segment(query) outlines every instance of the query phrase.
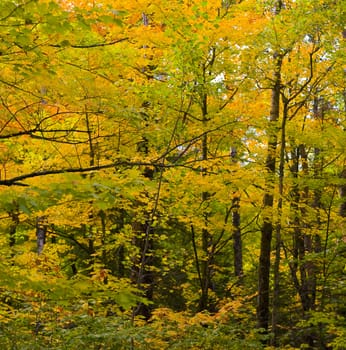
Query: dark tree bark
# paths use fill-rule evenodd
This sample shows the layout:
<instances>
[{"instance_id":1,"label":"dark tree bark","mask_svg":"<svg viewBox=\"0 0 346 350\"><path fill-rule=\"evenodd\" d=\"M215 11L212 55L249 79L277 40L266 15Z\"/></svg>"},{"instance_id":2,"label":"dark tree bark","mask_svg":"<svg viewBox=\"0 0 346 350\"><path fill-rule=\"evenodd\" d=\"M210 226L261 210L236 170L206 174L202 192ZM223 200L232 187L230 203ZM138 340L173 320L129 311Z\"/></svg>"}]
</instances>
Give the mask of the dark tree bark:
<instances>
[{"instance_id":1,"label":"dark tree bark","mask_svg":"<svg viewBox=\"0 0 346 350\"><path fill-rule=\"evenodd\" d=\"M271 345L275 346L277 345L278 331L278 327L280 311L280 274L281 252L281 226L283 203L283 195L285 171L285 166L284 168L285 160L286 136L286 125L288 117L288 104L287 100L283 96L283 113L281 125L281 144L279 160L279 167L278 171L279 181L278 187L279 191L278 195L279 195L277 207L277 221L275 227L275 257L273 273L274 275L273 291L272 314L272 330L273 336Z\"/></svg>"},{"instance_id":2,"label":"dark tree bark","mask_svg":"<svg viewBox=\"0 0 346 350\"><path fill-rule=\"evenodd\" d=\"M200 262L200 271L201 293L198 306L198 311L208 310L210 311L214 311L214 306L210 303L209 296L209 290L214 289L212 281L212 277L213 273L212 265L214 260L214 256L213 249L211 248L213 244L213 240L208 228L208 213L204 213L203 217L205 228L202 229L202 250L204 257ZM207 161L208 157L208 142L207 135L204 135L202 141L202 159ZM208 97L204 96L204 102L202 110L203 114L203 122L206 123L207 121L207 98ZM208 201L210 194L207 192L203 192L201 200L204 202ZM202 169L202 176L205 176L205 171L206 170Z\"/></svg>"},{"instance_id":3,"label":"dark tree bark","mask_svg":"<svg viewBox=\"0 0 346 350\"><path fill-rule=\"evenodd\" d=\"M203 214L204 227L202 230L202 250L204 257L199 261L200 268L199 275L201 291L198 306L198 311L207 310L211 312L215 312L215 306L211 301L209 297L209 290L214 290L213 277L214 249L213 238L208 227L208 219L209 213L205 212ZM199 93L199 100L203 125L206 126L209 120L208 115L208 96L204 89L204 85L207 84L207 79L208 71L207 66L212 67L213 63L213 57L210 62L206 63L203 67L202 73L203 77L203 84ZM202 160L207 162L208 158L209 142L207 133L205 133L202 138L202 142L201 146L202 150ZM207 202L211 195L205 191L202 194L201 202ZM206 169L201 169L202 176L207 176Z\"/></svg>"},{"instance_id":4,"label":"dark tree bark","mask_svg":"<svg viewBox=\"0 0 346 350\"><path fill-rule=\"evenodd\" d=\"M37 246L37 253L40 254L42 253L44 246L46 242L47 226L47 218L46 216L36 217L36 226Z\"/></svg>"},{"instance_id":5,"label":"dark tree bark","mask_svg":"<svg viewBox=\"0 0 346 350\"><path fill-rule=\"evenodd\" d=\"M303 311L305 312L312 309L315 301L315 285L313 275L313 270L310 262L306 262L306 254L313 252L313 242L311 236L306 232L312 223L303 221L307 214L306 211L306 207L308 204L309 192L309 188L305 186L302 188L297 184L292 188L291 195L291 208L294 216L293 221L293 261L290 265L291 273L294 285L300 297ZM299 167L307 175L309 171L307 167L307 155L304 145L301 145L295 149L295 155L291 169L293 177L297 179L299 175Z\"/></svg>"},{"instance_id":6,"label":"dark tree bark","mask_svg":"<svg viewBox=\"0 0 346 350\"><path fill-rule=\"evenodd\" d=\"M162 176L159 177L159 184L155 199L154 208L151 212L144 210L146 218L145 222L134 220L132 223L132 229L134 234L133 241L133 245L138 248L139 253L138 256L133 258L131 270L131 279L138 289L143 292L143 296L150 302L152 302L153 298L155 279L153 268L157 263L155 256L154 241L153 237L154 231L152 224L153 218L156 214L158 201L160 194ZM146 320L150 320L152 309L150 305L140 302L132 309L132 317L139 315L143 316ZM149 141L144 135L141 140L137 144L137 152L144 156L148 155L150 146ZM143 176L150 181L154 180L155 170L151 167L143 167L142 172ZM143 23L146 27L149 23L149 20L146 14L142 14ZM142 104L143 109L146 109L150 107L150 102L145 100ZM149 124L148 113L141 113L144 120ZM143 207L143 204L139 201L135 204L139 208Z\"/></svg>"},{"instance_id":7,"label":"dark tree bark","mask_svg":"<svg viewBox=\"0 0 346 350\"><path fill-rule=\"evenodd\" d=\"M273 228L273 219L272 215L274 198L274 187L276 167L277 133L277 126L280 114L280 93L282 56L276 55L276 62L274 76L274 84L272 89L270 117L268 131L269 136L267 154L265 166L267 172L265 184L265 192L263 200L263 208L264 212L263 223L261 229L260 256L259 258L258 281L257 326L266 333L268 332L270 314L269 310L270 282L270 272L271 264L270 259Z\"/></svg>"},{"instance_id":8,"label":"dark tree bark","mask_svg":"<svg viewBox=\"0 0 346 350\"><path fill-rule=\"evenodd\" d=\"M239 278L243 277L243 267L242 244L241 229L240 225L241 221L240 212L240 196L235 196L232 201L232 216L233 238L233 243L234 265L234 272L235 276Z\"/></svg>"},{"instance_id":9,"label":"dark tree bark","mask_svg":"<svg viewBox=\"0 0 346 350\"><path fill-rule=\"evenodd\" d=\"M340 174L340 177L345 183L340 186L339 188L339 192L341 199L341 203L339 209L339 215L342 217L346 217L346 168L344 168Z\"/></svg>"},{"instance_id":10,"label":"dark tree bark","mask_svg":"<svg viewBox=\"0 0 346 350\"><path fill-rule=\"evenodd\" d=\"M17 228L17 227L19 224L19 213L18 209L14 209L8 213L12 221L10 226L9 229L9 246L12 247L14 246L16 242L16 238L15 236Z\"/></svg>"},{"instance_id":11,"label":"dark tree bark","mask_svg":"<svg viewBox=\"0 0 346 350\"><path fill-rule=\"evenodd\" d=\"M293 244L292 248L293 256L292 262L289 265L294 286L300 298L304 318L309 319L309 312L316 308L317 286L317 277L320 269L312 256L322 252L322 240L319 233L321 225L320 212L323 208L321 199L323 190L322 188L316 188L312 189L305 185L300 185L297 180L301 176L308 178L312 177L317 180L322 179L323 165L323 150L315 146L313 152L313 163L309 157L306 145L302 145L296 147L292 159L291 173L296 180L296 183L291 192L291 207L293 214ZM302 342L312 347L318 338L321 345L325 343L319 334L323 334L319 330L309 329L302 336ZM314 118L319 119L323 125L324 104L321 99L315 98L313 104ZM307 209L315 211L314 219L310 219L308 213ZM325 242L328 240L328 228L327 230Z\"/></svg>"},{"instance_id":12,"label":"dark tree bark","mask_svg":"<svg viewBox=\"0 0 346 350\"><path fill-rule=\"evenodd\" d=\"M141 223L135 222L131 225L135 234L133 241L134 245L139 248L140 254L138 259L134 259L131 274L131 279L144 294L142 295L149 301L153 301L154 283L155 279L152 267L155 265L155 259L153 255L154 249L154 243L152 238L153 230L149 223ZM150 306L141 302L133 309L133 316L141 315L147 320L149 320L152 311Z\"/></svg>"}]
</instances>

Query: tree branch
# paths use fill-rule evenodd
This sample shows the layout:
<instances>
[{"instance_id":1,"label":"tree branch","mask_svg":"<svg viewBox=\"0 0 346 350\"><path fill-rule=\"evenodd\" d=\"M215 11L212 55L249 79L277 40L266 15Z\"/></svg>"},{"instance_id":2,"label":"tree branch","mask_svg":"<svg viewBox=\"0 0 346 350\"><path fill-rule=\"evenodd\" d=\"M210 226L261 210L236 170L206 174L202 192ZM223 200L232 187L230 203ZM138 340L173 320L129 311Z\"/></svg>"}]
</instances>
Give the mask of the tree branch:
<instances>
[{"instance_id":1,"label":"tree branch","mask_svg":"<svg viewBox=\"0 0 346 350\"><path fill-rule=\"evenodd\" d=\"M82 173L101 170L110 168L118 166L154 166L154 164L147 162L130 162L126 160L113 163L96 166L74 168L56 169L43 170L25 174L13 177L9 179L0 180L0 186L10 186L14 185L25 186L29 186L20 182L20 181L28 179L37 177L57 174L74 173Z\"/></svg>"},{"instance_id":2,"label":"tree branch","mask_svg":"<svg viewBox=\"0 0 346 350\"><path fill-rule=\"evenodd\" d=\"M115 40L109 42L101 43L96 43L85 45L75 45L73 44L65 46L66 45L56 44L51 44L49 45L50 47L61 48L69 47L79 49L85 49L89 48L102 47L109 46L128 40L128 37L124 37L126 38L123 38Z\"/></svg>"}]
</instances>

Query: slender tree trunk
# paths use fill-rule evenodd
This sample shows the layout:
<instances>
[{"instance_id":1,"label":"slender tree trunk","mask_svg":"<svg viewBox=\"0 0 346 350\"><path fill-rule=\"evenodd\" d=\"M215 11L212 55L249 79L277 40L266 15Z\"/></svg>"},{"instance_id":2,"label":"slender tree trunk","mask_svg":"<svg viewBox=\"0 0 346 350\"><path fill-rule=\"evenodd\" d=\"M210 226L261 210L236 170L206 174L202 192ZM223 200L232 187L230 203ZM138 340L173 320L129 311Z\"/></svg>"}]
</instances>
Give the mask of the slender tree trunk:
<instances>
[{"instance_id":1,"label":"slender tree trunk","mask_svg":"<svg viewBox=\"0 0 346 350\"><path fill-rule=\"evenodd\" d=\"M273 334L272 345L275 346L277 345L278 332L278 327L280 311L280 273L281 251L281 226L282 216L283 200L284 178L285 151L286 143L286 124L288 116L288 105L284 102L283 115L282 119L281 128L281 144L279 162L279 194L277 212L277 221L275 229L275 233L276 237L275 241L275 247L274 276L273 294L272 311L272 332Z\"/></svg>"},{"instance_id":2,"label":"slender tree trunk","mask_svg":"<svg viewBox=\"0 0 346 350\"><path fill-rule=\"evenodd\" d=\"M344 181L345 181L339 188L340 198L341 196L341 202L339 210L339 215L342 217L346 217L346 165L344 160L344 164L343 169L340 174L340 178ZM343 91L343 93L344 113L346 114L346 87ZM342 35L343 33L343 39L346 40L346 29L344 29ZM344 71L344 76L346 79L346 71ZM346 130L344 127L344 132L346 132Z\"/></svg>"},{"instance_id":3,"label":"slender tree trunk","mask_svg":"<svg viewBox=\"0 0 346 350\"><path fill-rule=\"evenodd\" d=\"M204 227L202 230L202 250L204 257L200 260L201 288L201 295L199 301L198 307L198 311L208 310L213 312L213 305L210 304L209 295L209 289L213 289L212 282L212 275L213 253L211 247L213 243L208 227L208 213L203 213ZM202 119L204 126L208 121L208 116L207 118L208 110L207 108L208 104L207 95L203 90L200 96ZM206 133L202 139L202 160L207 162L208 158L208 137ZM210 194L207 192L203 192L201 200L205 203L209 200ZM202 169L202 176L206 176L206 172L205 169ZM202 73L205 74L205 71ZM206 82L206 79L203 80Z\"/></svg>"},{"instance_id":4,"label":"slender tree trunk","mask_svg":"<svg viewBox=\"0 0 346 350\"><path fill-rule=\"evenodd\" d=\"M85 109L85 120L88 138L89 152L89 166L95 166L95 149L93 141L93 132L89 114ZM94 267L95 257L94 258L95 249L94 244L95 236L93 232L92 225L83 224L85 234L88 238L89 265L92 271ZM91 209L88 216L89 222L93 222L95 218L95 215L93 207L93 200L90 200L89 202ZM94 176L91 174L87 176L90 177Z\"/></svg>"},{"instance_id":5,"label":"slender tree trunk","mask_svg":"<svg viewBox=\"0 0 346 350\"><path fill-rule=\"evenodd\" d=\"M243 274L243 267L242 246L242 242L240 222L241 219L240 214L240 198L237 194L232 201L232 217L233 239L233 243L234 265L234 273L237 278L242 278Z\"/></svg>"},{"instance_id":6,"label":"slender tree trunk","mask_svg":"<svg viewBox=\"0 0 346 350\"><path fill-rule=\"evenodd\" d=\"M340 177L345 183L340 186L339 188L339 192L341 199L341 203L339 209L339 215L342 217L346 217L346 167L345 167L340 174Z\"/></svg>"},{"instance_id":7,"label":"slender tree trunk","mask_svg":"<svg viewBox=\"0 0 346 350\"><path fill-rule=\"evenodd\" d=\"M294 226L293 241L293 262L290 263L290 267L293 283L299 295L303 312L303 318L309 319L309 312L316 308L318 266L311 255L322 253L322 242L319 232L322 224L320 218L322 189L316 188L312 190L305 184L302 188L297 182L292 191L292 196L291 207L294 213L294 217L293 222ZM309 163L308 154L305 145L300 145L296 150L291 171L296 180L299 176L299 172L305 177L309 178L313 174L314 179L318 180L322 179L323 163L322 151L315 146L312 166L309 170ZM302 342L312 347L314 343L318 338L319 330L309 328L303 335ZM319 99L315 99L313 104L314 118L321 118L321 123L323 123L323 108L319 103ZM310 219L306 207L308 207L315 212L314 219ZM320 336L319 341L320 345L324 344L324 340Z\"/></svg>"},{"instance_id":8,"label":"slender tree trunk","mask_svg":"<svg viewBox=\"0 0 346 350\"><path fill-rule=\"evenodd\" d=\"M19 224L19 212L17 208L16 208L9 212L8 213L12 220L9 230L9 246L12 247L14 246L16 242L16 238L15 236L17 228L17 227Z\"/></svg>"},{"instance_id":9,"label":"slender tree trunk","mask_svg":"<svg viewBox=\"0 0 346 350\"><path fill-rule=\"evenodd\" d=\"M341 199L341 203L339 209L339 215L342 217L346 217L346 165L344 160L344 165L342 170L339 176L344 182L339 188L339 192ZM344 112L346 115L346 90L345 88L343 92L344 106ZM343 34L343 38L346 39L346 30L344 30ZM346 77L346 72L344 73L345 77ZM346 129L344 129L344 132L346 132Z\"/></svg>"},{"instance_id":10,"label":"slender tree trunk","mask_svg":"<svg viewBox=\"0 0 346 350\"><path fill-rule=\"evenodd\" d=\"M293 261L290 265L292 279L295 287L300 297L302 305L303 311L309 311L311 308L311 291L309 271L306 261L306 253L310 250L311 252L311 237L304 232L304 229L308 229L308 222L303 219L307 217L306 208L308 204L309 188L305 186L302 190L298 184L296 184L291 191L291 208L294 214L293 223L293 245L292 249L293 253ZM306 176L308 175L307 155L304 145L301 145L295 149L295 156L291 170L294 178L298 180L299 174L300 167Z\"/></svg>"},{"instance_id":11,"label":"slender tree trunk","mask_svg":"<svg viewBox=\"0 0 346 350\"><path fill-rule=\"evenodd\" d=\"M263 222L261 230L260 255L259 259L258 282L258 293L257 316L257 327L261 329L266 333L268 332L270 314L269 310L270 282L270 272L271 264L270 259L273 228L273 216L274 188L276 165L277 135L277 126L280 114L280 96L281 74L282 57L277 55L274 76L274 85L272 89L270 117L268 132L269 136L267 154L265 165L266 171L265 192L263 200L263 209L264 213Z\"/></svg>"},{"instance_id":12,"label":"slender tree trunk","mask_svg":"<svg viewBox=\"0 0 346 350\"><path fill-rule=\"evenodd\" d=\"M240 196L237 190L233 195L231 210L232 216L232 228L233 232L232 236L233 240L233 255L234 275L239 278L239 282L243 276L243 265L242 242L241 230L240 223L241 225L240 207ZM237 162L237 150L235 147L231 147L230 155L231 159L234 164ZM227 221L228 216L227 214L225 223Z\"/></svg>"},{"instance_id":13,"label":"slender tree trunk","mask_svg":"<svg viewBox=\"0 0 346 350\"><path fill-rule=\"evenodd\" d=\"M149 222L145 223L133 222L132 227L135 235L134 240L134 245L139 248L139 259L134 259L132 267L132 273L131 280L137 285L138 289L142 290L145 298L149 301L153 301L154 283L154 275L152 269L154 262L154 258L152 254L154 249L152 237L152 229ZM147 321L151 316L151 308L149 305L139 302L133 310L133 316L142 315Z\"/></svg>"},{"instance_id":14,"label":"slender tree trunk","mask_svg":"<svg viewBox=\"0 0 346 350\"><path fill-rule=\"evenodd\" d=\"M146 222L140 222L135 220L132 224L132 229L134 234L133 245L139 249L139 255L133 259L133 262L131 274L131 280L136 285L139 290L143 291L145 298L149 301L153 301L154 283L155 279L153 269L155 259L154 256L154 245L153 236L152 217L156 214L157 206L157 202L160 192L160 184L159 186L156 199L154 209L152 213L148 211L145 212L146 218ZM151 316L151 307L148 305L140 302L133 310L133 317L139 315L143 316L147 321ZM148 140L142 140L138 146L138 151L145 155L149 152ZM143 170L143 176L152 182L154 174L153 170L146 167ZM143 204L139 202L138 207L143 207Z\"/></svg>"},{"instance_id":15,"label":"slender tree trunk","mask_svg":"<svg viewBox=\"0 0 346 350\"><path fill-rule=\"evenodd\" d=\"M47 224L47 217L45 216L41 216L36 218L36 226L37 246L37 253L40 254L42 253L44 246L46 242Z\"/></svg>"}]
</instances>

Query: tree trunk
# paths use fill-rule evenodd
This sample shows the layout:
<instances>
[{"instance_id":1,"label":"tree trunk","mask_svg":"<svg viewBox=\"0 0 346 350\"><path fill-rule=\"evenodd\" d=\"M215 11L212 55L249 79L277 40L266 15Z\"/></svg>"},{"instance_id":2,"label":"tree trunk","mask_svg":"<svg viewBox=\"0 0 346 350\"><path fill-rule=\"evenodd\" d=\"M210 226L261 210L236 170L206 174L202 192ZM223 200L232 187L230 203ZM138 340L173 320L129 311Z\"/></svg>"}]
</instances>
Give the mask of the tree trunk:
<instances>
[{"instance_id":1,"label":"tree trunk","mask_svg":"<svg viewBox=\"0 0 346 350\"><path fill-rule=\"evenodd\" d=\"M339 215L342 217L346 217L346 167L345 167L340 174L340 177L345 183L340 186L339 188L339 192L341 199L341 203L339 209Z\"/></svg>"},{"instance_id":2,"label":"tree trunk","mask_svg":"<svg viewBox=\"0 0 346 350\"><path fill-rule=\"evenodd\" d=\"M273 228L273 216L274 188L276 165L277 135L277 125L280 114L280 96L281 74L282 56L277 55L274 76L274 85L272 89L270 117L268 132L269 136L267 154L265 166L267 173L265 184L265 192L263 202L263 208L264 214L261 232L260 255L259 259L258 282L258 293L257 316L257 327L261 329L266 333L268 332L270 314L269 309L270 281L269 277L271 264L270 261L271 247Z\"/></svg>"},{"instance_id":3,"label":"tree trunk","mask_svg":"<svg viewBox=\"0 0 346 350\"><path fill-rule=\"evenodd\" d=\"M236 277L241 278L243 275L243 268L242 245L242 241L240 223L240 196L235 196L232 201L232 217L233 239L233 243L234 265L234 273Z\"/></svg>"},{"instance_id":4,"label":"tree trunk","mask_svg":"<svg viewBox=\"0 0 346 350\"><path fill-rule=\"evenodd\" d=\"M139 255L133 259L131 271L131 280L143 294L143 295L149 302L153 301L154 284L155 278L153 270L155 263L154 250L153 229L152 225L153 219L157 212L157 206L160 194L162 175L162 168L161 170L158 187L154 203L154 207L152 211L144 210L146 219L145 222L135 220L132 224L132 229L134 233L133 244L139 251ZM134 316L141 315L148 321L151 316L152 310L150 306L141 302L139 302L136 307L133 308L132 319L134 319ZM137 143L137 152L145 157L149 154L149 140L144 136L141 141ZM152 168L144 167L142 171L143 176L151 182L154 178L155 171ZM148 25L149 20L146 14L142 13L143 25ZM145 101L141 104L144 109L150 107L150 102ZM139 208L144 206L139 200L136 204ZM142 117L146 120L147 114L143 113Z\"/></svg>"},{"instance_id":5,"label":"tree trunk","mask_svg":"<svg viewBox=\"0 0 346 350\"><path fill-rule=\"evenodd\" d=\"M134 233L133 243L135 247L137 247L139 251L139 256L134 258L132 266L131 277L132 282L136 285L139 290L143 291L143 295L148 301L152 301L154 288L154 275L152 268L154 265L154 244L153 237L152 218L156 211L157 203L156 203L154 207L155 208L151 214L148 210L145 214L147 219L144 223L135 220L132 224L132 229ZM147 321L151 316L151 308L146 304L140 302L133 310L133 316L140 315L144 317ZM149 181L153 180L154 172L146 166L143 170L143 176L149 179ZM147 155L148 149L148 141L145 141L146 147L142 151L143 155ZM138 207L143 207L143 203L137 202ZM160 189L159 187L157 195L156 202L157 202L159 195Z\"/></svg>"},{"instance_id":6,"label":"tree trunk","mask_svg":"<svg viewBox=\"0 0 346 350\"><path fill-rule=\"evenodd\" d=\"M209 296L209 289L213 289L212 281L212 277L213 273L212 266L214 258L213 256L213 252L211 248L213 244L211 235L208 228L208 213L203 213L204 228L202 230L202 245L203 259L200 260L200 273L201 293L198 306L198 311L208 310L210 311L214 311L214 306L210 303ZM203 91L200 96L201 100L201 105L202 121L205 126L208 120L207 116L208 112L207 107L207 96ZM202 138L202 160L204 161L208 160L208 137L206 133ZM203 192L201 200L204 202L208 201L210 194L207 192ZM206 176L206 169L202 169L202 176Z\"/></svg>"},{"instance_id":7,"label":"tree trunk","mask_svg":"<svg viewBox=\"0 0 346 350\"><path fill-rule=\"evenodd\" d=\"M131 225L135 234L133 244L139 248L139 258L134 260L132 265L131 278L133 282L137 285L138 289L143 291L143 296L149 301L153 301L154 283L154 274L152 270L154 263L153 251L154 251L152 235L152 229L149 223L141 223L135 222ZM139 302L133 310L133 316L142 315L147 321L151 316L151 308L149 305Z\"/></svg>"},{"instance_id":8,"label":"tree trunk","mask_svg":"<svg viewBox=\"0 0 346 350\"><path fill-rule=\"evenodd\" d=\"M294 213L294 219L292 220L294 228L293 237L293 262L290 263L290 267L293 283L300 298L304 318L309 319L309 312L315 309L316 304L318 265L311 256L322 252L322 247L321 237L319 234L321 226L320 213L322 207L321 198L323 189L315 187L312 191L306 184L302 188L297 182L291 192L292 196L291 207ZM321 149L315 146L313 156L313 163L310 169L308 165L310 161L308 155L305 145L300 145L296 149L291 172L296 180L299 176L300 171L304 177L309 178L313 172L313 179L319 180L322 178L323 164L323 155ZM303 336L302 342L312 347L314 343L318 338L319 330L308 328ZM314 118L321 118L321 123L323 123L323 104L320 105L320 99L315 99L313 103ZM306 207L308 207L315 212L314 219L310 219ZM319 339L321 345L324 343L323 339Z\"/></svg>"},{"instance_id":9,"label":"tree trunk","mask_svg":"<svg viewBox=\"0 0 346 350\"><path fill-rule=\"evenodd\" d=\"M36 218L36 226L37 246L37 253L40 254L42 253L46 240L47 226L47 217L45 216L41 216Z\"/></svg>"},{"instance_id":10,"label":"tree trunk","mask_svg":"<svg viewBox=\"0 0 346 350\"><path fill-rule=\"evenodd\" d=\"M278 335L278 326L280 311L280 274L281 252L281 224L282 216L283 200L284 178L285 174L284 170L285 158L286 136L286 124L288 117L288 104L284 99L284 104L282 121L281 126L281 144L279 162L279 194L277 210L277 220L275 230L276 241L275 244L274 277L273 293L272 312L272 332L273 334L272 345L276 346Z\"/></svg>"},{"instance_id":11,"label":"tree trunk","mask_svg":"<svg viewBox=\"0 0 346 350\"><path fill-rule=\"evenodd\" d=\"M8 212L9 215L12 220L11 224L9 228L9 246L12 247L14 246L16 242L16 238L15 236L17 228L17 227L19 224L19 212L17 208L14 209Z\"/></svg>"}]
</instances>

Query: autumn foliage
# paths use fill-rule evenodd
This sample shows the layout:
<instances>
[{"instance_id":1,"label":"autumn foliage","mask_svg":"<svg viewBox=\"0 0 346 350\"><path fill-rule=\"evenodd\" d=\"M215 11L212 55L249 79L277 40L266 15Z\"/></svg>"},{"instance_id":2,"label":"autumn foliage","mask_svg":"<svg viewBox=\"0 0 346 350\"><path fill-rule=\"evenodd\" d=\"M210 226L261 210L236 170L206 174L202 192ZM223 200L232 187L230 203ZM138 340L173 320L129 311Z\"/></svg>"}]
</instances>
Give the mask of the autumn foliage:
<instances>
[{"instance_id":1,"label":"autumn foliage","mask_svg":"<svg viewBox=\"0 0 346 350\"><path fill-rule=\"evenodd\" d=\"M111 0L2 0L0 6L0 297L0 349L235 349L344 349L346 340L345 325L346 162L345 10L343 1L170 0Z\"/></svg>"}]
</instances>

